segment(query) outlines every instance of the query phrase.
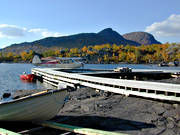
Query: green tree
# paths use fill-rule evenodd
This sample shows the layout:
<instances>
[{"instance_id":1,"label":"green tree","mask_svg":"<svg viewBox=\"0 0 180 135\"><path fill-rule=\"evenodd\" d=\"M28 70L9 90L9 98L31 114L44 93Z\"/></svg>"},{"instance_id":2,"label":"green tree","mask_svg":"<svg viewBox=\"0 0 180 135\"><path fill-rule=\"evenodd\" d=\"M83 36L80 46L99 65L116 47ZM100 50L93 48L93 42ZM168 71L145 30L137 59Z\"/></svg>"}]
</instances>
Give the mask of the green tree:
<instances>
[{"instance_id":1,"label":"green tree","mask_svg":"<svg viewBox=\"0 0 180 135\"><path fill-rule=\"evenodd\" d=\"M141 57L141 53L139 49L137 47L135 50L135 63L140 63Z\"/></svg>"}]
</instances>

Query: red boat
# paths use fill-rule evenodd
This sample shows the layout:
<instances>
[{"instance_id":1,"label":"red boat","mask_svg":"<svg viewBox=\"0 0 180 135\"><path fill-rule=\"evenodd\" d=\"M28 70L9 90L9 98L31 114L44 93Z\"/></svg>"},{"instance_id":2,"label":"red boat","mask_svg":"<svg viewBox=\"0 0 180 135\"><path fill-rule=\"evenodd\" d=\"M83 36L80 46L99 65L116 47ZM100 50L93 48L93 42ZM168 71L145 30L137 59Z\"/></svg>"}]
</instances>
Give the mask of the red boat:
<instances>
[{"instance_id":1,"label":"red boat","mask_svg":"<svg viewBox=\"0 0 180 135\"><path fill-rule=\"evenodd\" d=\"M22 74L24 75L20 75L20 79L23 80L31 82L35 80L35 75L33 74Z\"/></svg>"}]
</instances>

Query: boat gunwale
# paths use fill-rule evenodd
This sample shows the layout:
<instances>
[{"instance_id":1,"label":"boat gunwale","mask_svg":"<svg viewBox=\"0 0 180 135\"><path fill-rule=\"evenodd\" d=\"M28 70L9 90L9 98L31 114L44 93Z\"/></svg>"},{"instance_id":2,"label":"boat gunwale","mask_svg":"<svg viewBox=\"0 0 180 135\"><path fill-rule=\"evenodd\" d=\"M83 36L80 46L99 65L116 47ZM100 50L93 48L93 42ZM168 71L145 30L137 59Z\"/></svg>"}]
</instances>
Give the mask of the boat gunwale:
<instances>
[{"instance_id":1,"label":"boat gunwale","mask_svg":"<svg viewBox=\"0 0 180 135\"><path fill-rule=\"evenodd\" d=\"M3 105L5 105L11 103L21 102L21 101L30 99L35 98L46 95L59 92L66 91L67 91L67 88L63 89L55 89L47 91L48 92L38 94L38 92L36 93L34 93L30 95L22 97L8 101L4 102L0 102L0 106ZM37 94L38 95L33 95L33 94ZM42 90L41 92L43 92Z\"/></svg>"}]
</instances>

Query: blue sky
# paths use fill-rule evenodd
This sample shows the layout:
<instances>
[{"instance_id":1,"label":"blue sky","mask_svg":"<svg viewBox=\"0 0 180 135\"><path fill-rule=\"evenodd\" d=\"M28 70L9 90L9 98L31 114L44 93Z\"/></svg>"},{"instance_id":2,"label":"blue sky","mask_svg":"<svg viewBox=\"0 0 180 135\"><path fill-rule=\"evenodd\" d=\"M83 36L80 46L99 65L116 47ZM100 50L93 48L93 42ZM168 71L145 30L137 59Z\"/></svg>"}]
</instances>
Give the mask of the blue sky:
<instances>
[{"instance_id":1,"label":"blue sky","mask_svg":"<svg viewBox=\"0 0 180 135\"><path fill-rule=\"evenodd\" d=\"M154 35L156 39L163 43L168 42L180 42L180 0L113 0L0 0L0 48L10 45L14 43L19 43L27 41L32 41L40 39L46 37L51 36L55 37L80 33L99 32L103 29L110 27L117 32L122 35L126 33L137 31L145 31L150 33Z\"/></svg>"}]
</instances>

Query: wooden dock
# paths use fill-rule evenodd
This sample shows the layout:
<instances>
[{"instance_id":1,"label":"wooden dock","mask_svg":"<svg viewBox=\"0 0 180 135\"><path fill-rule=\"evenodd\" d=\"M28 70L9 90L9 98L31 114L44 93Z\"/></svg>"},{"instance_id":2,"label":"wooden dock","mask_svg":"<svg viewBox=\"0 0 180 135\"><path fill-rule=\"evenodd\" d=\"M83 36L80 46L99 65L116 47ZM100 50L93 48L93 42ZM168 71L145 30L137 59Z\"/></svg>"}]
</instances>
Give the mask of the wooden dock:
<instances>
[{"instance_id":1,"label":"wooden dock","mask_svg":"<svg viewBox=\"0 0 180 135\"><path fill-rule=\"evenodd\" d=\"M93 88L97 90L99 90L116 93L122 94L127 96L132 95L144 97L149 98L164 100L175 101L180 102L180 84L162 83L158 82L154 82L135 80L130 80L114 77L116 78L102 77L96 76L89 72L85 73L67 72L64 70L55 69L49 68L34 68L33 70L32 68L32 73L42 78L44 83L45 82L54 86L57 87L62 84L66 84L66 85L71 87L84 86ZM155 73L162 74L162 71L157 71L153 70L153 71L148 70L150 71L145 70L147 71L142 71L141 73L148 72L152 74ZM99 70L98 73L93 73L95 74L108 74L109 73L113 71L107 71L109 72L102 71L102 73ZM138 75L136 73L141 71L134 71L133 75L134 74ZM166 71L165 75L169 75L170 73ZM119 73L112 73L117 75ZM133 73L129 73L129 75L131 74Z\"/></svg>"}]
</instances>

